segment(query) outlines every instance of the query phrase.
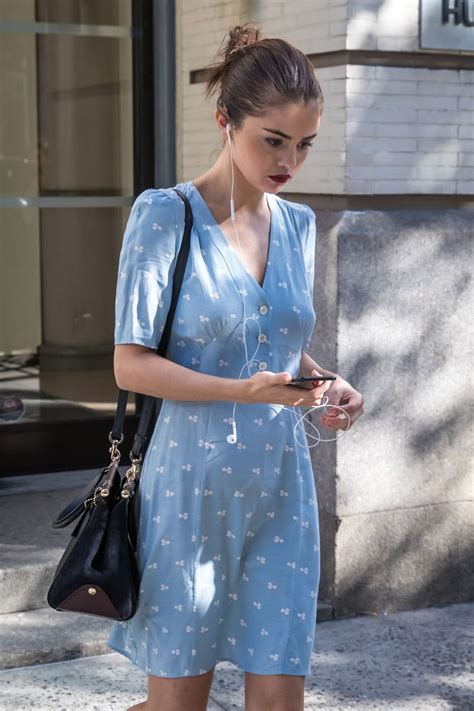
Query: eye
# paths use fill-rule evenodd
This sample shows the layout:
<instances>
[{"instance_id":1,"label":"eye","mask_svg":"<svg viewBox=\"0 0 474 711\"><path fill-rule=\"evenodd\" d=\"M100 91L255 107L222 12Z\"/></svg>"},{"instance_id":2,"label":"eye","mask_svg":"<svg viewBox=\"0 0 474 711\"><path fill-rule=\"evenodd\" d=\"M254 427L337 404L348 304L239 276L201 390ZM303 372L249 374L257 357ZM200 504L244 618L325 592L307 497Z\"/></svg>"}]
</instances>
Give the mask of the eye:
<instances>
[{"instance_id":1,"label":"eye","mask_svg":"<svg viewBox=\"0 0 474 711\"><path fill-rule=\"evenodd\" d=\"M270 145L273 147L275 147L281 144L281 140L280 139L276 139L265 137L265 141Z\"/></svg>"},{"instance_id":2,"label":"eye","mask_svg":"<svg viewBox=\"0 0 474 711\"><path fill-rule=\"evenodd\" d=\"M272 147L276 147L280 145L281 143L281 139L275 139L266 137L265 139ZM301 148L311 147L314 143L307 141L301 144Z\"/></svg>"}]
</instances>

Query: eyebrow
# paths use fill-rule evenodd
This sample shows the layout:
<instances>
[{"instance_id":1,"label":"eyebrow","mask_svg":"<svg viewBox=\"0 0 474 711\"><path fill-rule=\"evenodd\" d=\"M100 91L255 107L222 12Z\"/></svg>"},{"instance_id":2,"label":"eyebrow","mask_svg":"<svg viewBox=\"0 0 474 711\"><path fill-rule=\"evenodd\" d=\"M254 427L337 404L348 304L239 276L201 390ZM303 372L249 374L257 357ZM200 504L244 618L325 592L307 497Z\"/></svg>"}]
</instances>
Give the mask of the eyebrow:
<instances>
[{"instance_id":1,"label":"eyebrow","mask_svg":"<svg viewBox=\"0 0 474 711\"><path fill-rule=\"evenodd\" d=\"M278 130L262 127L263 129L273 133L281 136L284 138L291 139L291 136L288 135ZM316 133L301 139L303 140L307 140L313 138L317 136L317 133Z\"/></svg>"}]
</instances>

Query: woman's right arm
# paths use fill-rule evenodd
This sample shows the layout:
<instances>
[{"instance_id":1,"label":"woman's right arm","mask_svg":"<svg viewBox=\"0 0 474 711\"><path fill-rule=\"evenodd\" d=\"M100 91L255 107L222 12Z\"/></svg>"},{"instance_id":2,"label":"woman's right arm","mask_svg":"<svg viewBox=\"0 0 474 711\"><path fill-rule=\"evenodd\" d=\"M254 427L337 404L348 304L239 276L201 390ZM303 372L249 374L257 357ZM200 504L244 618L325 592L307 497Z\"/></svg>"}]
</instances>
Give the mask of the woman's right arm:
<instances>
[{"instance_id":1,"label":"woman's right arm","mask_svg":"<svg viewBox=\"0 0 474 711\"><path fill-rule=\"evenodd\" d=\"M158 355L150 349L136 344L122 344L115 346L114 357L114 372L117 385L121 389L161 398L175 400L196 400L200 401L219 400L227 400L241 402L246 402L245 395L245 381L200 373Z\"/></svg>"},{"instance_id":2,"label":"woman's right arm","mask_svg":"<svg viewBox=\"0 0 474 711\"><path fill-rule=\"evenodd\" d=\"M160 356L153 350L137 344L115 344L114 359L114 372L117 385L120 389L170 400L197 401L229 401L243 403L275 403L292 406L298 405L311 406L317 401L330 384L326 382L311 390L286 385L292 376L287 372L274 373L270 371L256 373L248 379L234 379L200 373Z\"/></svg>"}]
</instances>

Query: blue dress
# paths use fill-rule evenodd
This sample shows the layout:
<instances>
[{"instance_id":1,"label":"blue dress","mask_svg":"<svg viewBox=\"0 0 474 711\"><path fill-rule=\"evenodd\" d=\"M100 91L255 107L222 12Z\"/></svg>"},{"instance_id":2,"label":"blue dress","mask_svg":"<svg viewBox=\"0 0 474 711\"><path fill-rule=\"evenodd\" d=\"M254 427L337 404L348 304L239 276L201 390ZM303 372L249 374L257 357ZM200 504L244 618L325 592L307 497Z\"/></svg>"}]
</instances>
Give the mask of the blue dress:
<instances>
[{"instance_id":1,"label":"blue dress","mask_svg":"<svg viewBox=\"0 0 474 711\"><path fill-rule=\"evenodd\" d=\"M223 659L234 663L239 669L259 674L308 675L314 638L320 570L317 498L308 444L302 427L294 429L302 408L263 403L236 403L237 443L229 444L234 402L165 400L142 464L138 502L138 563L141 579L138 609L131 620L113 623L107 645L125 656L146 673L168 678L203 674ZM260 370L298 374L302 349L307 348L317 319L312 303L316 229L315 215L309 206L265 193L272 216L267 268L261 285L243 265L197 189L190 180L176 185L189 199L193 213L190 254L174 318L167 358L198 372L229 378L246 378ZM144 190L132 207L123 239L117 278L115 344L139 344L156 350L162 333L171 298L172 273L184 226L184 204L171 188ZM242 291L245 297L247 358L244 345ZM253 356L250 370L242 366Z\"/></svg>"}]
</instances>

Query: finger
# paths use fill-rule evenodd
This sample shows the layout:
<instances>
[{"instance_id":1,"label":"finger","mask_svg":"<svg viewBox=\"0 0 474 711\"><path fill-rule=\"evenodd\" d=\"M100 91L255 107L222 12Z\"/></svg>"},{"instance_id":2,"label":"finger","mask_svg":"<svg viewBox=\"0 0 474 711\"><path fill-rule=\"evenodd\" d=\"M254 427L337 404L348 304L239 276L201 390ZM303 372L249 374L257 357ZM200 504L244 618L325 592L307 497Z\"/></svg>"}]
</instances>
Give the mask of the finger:
<instances>
[{"instance_id":1,"label":"finger","mask_svg":"<svg viewBox=\"0 0 474 711\"><path fill-rule=\"evenodd\" d=\"M352 417L361 409L363 402L359 393L354 393L349 396L348 400L344 404L343 409ZM329 407L328 414L330 416L336 416L339 414L340 410ZM330 405L337 405L340 403L334 402Z\"/></svg>"},{"instance_id":2,"label":"finger","mask_svg":"<svg viewBox=\"0 0 474 711\"><path fill-rule=\"evenodd\" d=\"M296 401L291 403L289 403L293 406L297 406L303 403L304 399L305 398L301 398Z\"/></svg>"},{"instance_id":3,"label":"finger","mask_svg":"<svg viewBox=\"0 0 474 711\"><path fill-rule=\"evenodd\" d=\"M327 421L321 420L321 424L328 430L333 431L344 430L348 430L352 426L352 422L348 428L347 420L343 420Z\"/></svg>"},{"instance_id":4,"label":"finger","mask_svg":"<svg viewBox=\"0 0 474 711\"><path fill-rule=\"evenodd\" d=\"M323 392L327 390L330 386L331 385L327 382L322 382L324 383L318 383L313 385L312 390L315 391L321 391Z\"/></svg>"},{"instance_id":5,"label":"finger","mask_svg":"<svg viewBox=\"0 0 474 711\"><path fill-rule=\"evenodd\" d=\"M342 417L338 416L321 415L321 422L332 429L342 429L346 430L351 428L354 423L361 413L359 412L354 415L348 414Z\"/></svg>"}]
</instances>

